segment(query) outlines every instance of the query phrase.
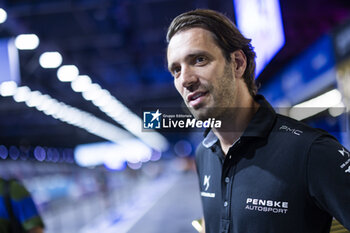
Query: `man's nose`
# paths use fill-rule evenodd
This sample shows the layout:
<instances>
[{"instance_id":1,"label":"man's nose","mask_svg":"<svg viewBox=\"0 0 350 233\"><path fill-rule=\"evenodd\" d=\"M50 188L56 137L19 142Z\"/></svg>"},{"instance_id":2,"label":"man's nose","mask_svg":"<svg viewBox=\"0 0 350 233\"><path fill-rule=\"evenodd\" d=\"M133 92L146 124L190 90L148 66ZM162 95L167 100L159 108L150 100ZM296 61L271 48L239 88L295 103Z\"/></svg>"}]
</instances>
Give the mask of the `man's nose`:
<instances>
[{"instance_id":1,"label":"man's nose","mask_svg":"<svg viewBox=\"0 0 350 233\"><path fill-rule=\"evenodd\" d=\"M188 66L184 66L182 69L181 74L182 86L188 89L192 89L197 85L199 80L198 81L198 76L197 76L192 68Z\"/></svg>"}]
</instances>

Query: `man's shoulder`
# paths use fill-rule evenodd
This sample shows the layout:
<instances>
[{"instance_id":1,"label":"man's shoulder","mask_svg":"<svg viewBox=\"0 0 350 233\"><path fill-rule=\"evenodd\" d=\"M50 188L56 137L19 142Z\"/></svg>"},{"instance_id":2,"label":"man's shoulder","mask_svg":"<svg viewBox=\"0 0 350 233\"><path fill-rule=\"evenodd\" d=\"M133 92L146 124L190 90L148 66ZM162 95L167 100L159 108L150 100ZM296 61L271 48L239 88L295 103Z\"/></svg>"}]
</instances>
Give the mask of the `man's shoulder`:
<instances>
[{"instance_id":1,"label":"man's shoulder","mask_svg":"<svg viewBox=\"0 0 350 233\"><path fill-rule=\"evenodd\" d=\"M203 145L203 141L201 141L197 146L196 150L196 154L197 154L206 150L208 150L208 148Z\"/></svg>"},{"instance_id":2,"label":"man's shoulder","mask_svg":"<svg viewBox=\"0 0 350 233\"><path fill-rule=\"evenodd\" d=\"M203 145L203 141L199 143L196 149L196 154L195 152L196 160L197 160L205 154L207 153L211 153L211 149L206 147Z\"/></svg>"}]
</instances>

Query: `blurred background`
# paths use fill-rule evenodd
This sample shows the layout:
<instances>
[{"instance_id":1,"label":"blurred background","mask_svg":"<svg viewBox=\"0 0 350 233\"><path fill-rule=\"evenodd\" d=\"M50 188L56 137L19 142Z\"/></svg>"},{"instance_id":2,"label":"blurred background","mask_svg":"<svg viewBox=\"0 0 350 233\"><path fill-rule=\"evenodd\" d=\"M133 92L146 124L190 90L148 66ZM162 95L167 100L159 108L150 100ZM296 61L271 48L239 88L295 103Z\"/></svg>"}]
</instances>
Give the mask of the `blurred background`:
<instances>
[{"instance_id":1,"label":"blurred background","mask_svg":"<svg viewBox=\"0 0 350 233\"><path fill-rule=\"evenodd\" d=\"M280 113L302 120L315 127L325 129L337 137L340 142L348 148L350 144L349 125L350 89L350 1L346 0L177 0L40 0L30 1L20 0L0 1L0 177L20 179L32 194L46 225L46 233L69 232L116 232L143 233L172 232L193 233L192 220L201 218L201 207L193 159L195 148L202 138L202 132L194 131L168 132L152 130L143 131L143 109L181 108L185 105L173 85L173 79L167 70L165 33L171 20L180 13L197 8L209 8L226 14L252 42L257 54L257 81L261 86L259 90Z\"/></svg>"}]
</instances>

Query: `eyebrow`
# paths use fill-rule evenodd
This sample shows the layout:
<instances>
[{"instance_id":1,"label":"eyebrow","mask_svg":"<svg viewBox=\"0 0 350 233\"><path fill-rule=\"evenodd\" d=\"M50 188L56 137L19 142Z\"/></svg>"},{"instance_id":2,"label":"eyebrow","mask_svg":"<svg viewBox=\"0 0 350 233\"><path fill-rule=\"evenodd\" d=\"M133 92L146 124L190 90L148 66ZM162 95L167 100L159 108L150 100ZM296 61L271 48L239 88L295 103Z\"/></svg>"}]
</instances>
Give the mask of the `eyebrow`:
<instances>
[{"instance_id":1,"label":"eyebrow","mask_svg":"<svg viewBox=\"0 0 350 233\"><path fill-rule=\"evenodd\" d=\"M201 50L195 50L197 51L193 51L185 56L184 60L187 61L192 59L192 58L200 55L204 55L210 58L212 58L212 55L209 53L205 51ZM169 72L171 72L172 69L176 66L177 62L176 62L174 63L173 63L169 66L168 67Z\"/></svg>"}]
</instances>

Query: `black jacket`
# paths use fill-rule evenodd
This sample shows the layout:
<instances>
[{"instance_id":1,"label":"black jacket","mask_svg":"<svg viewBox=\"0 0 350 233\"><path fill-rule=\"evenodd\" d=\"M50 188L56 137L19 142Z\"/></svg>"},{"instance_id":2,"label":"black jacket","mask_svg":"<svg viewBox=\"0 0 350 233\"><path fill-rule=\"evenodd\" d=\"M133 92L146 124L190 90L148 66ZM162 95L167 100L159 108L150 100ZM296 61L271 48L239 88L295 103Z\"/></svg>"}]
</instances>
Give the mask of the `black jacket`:
<instances>
[{"instance_id":1,"label":"black jacket","mask_svg":"<svg viewBox=\"0 0 350 233\"><path fill-rule=\"evenodd\" d=\"M302 123L281 115L276 114L272 108L262 96L257 96L260 107L240 139L232 145L225 157L222 151L219 142L211 131L196 151L196 161L207 233L229 232L230 233L325 233L329 231L333 215L342 224L350 230L350 153L334 138L325 132L314 129Z\"/></svg>"}]
</instances>

